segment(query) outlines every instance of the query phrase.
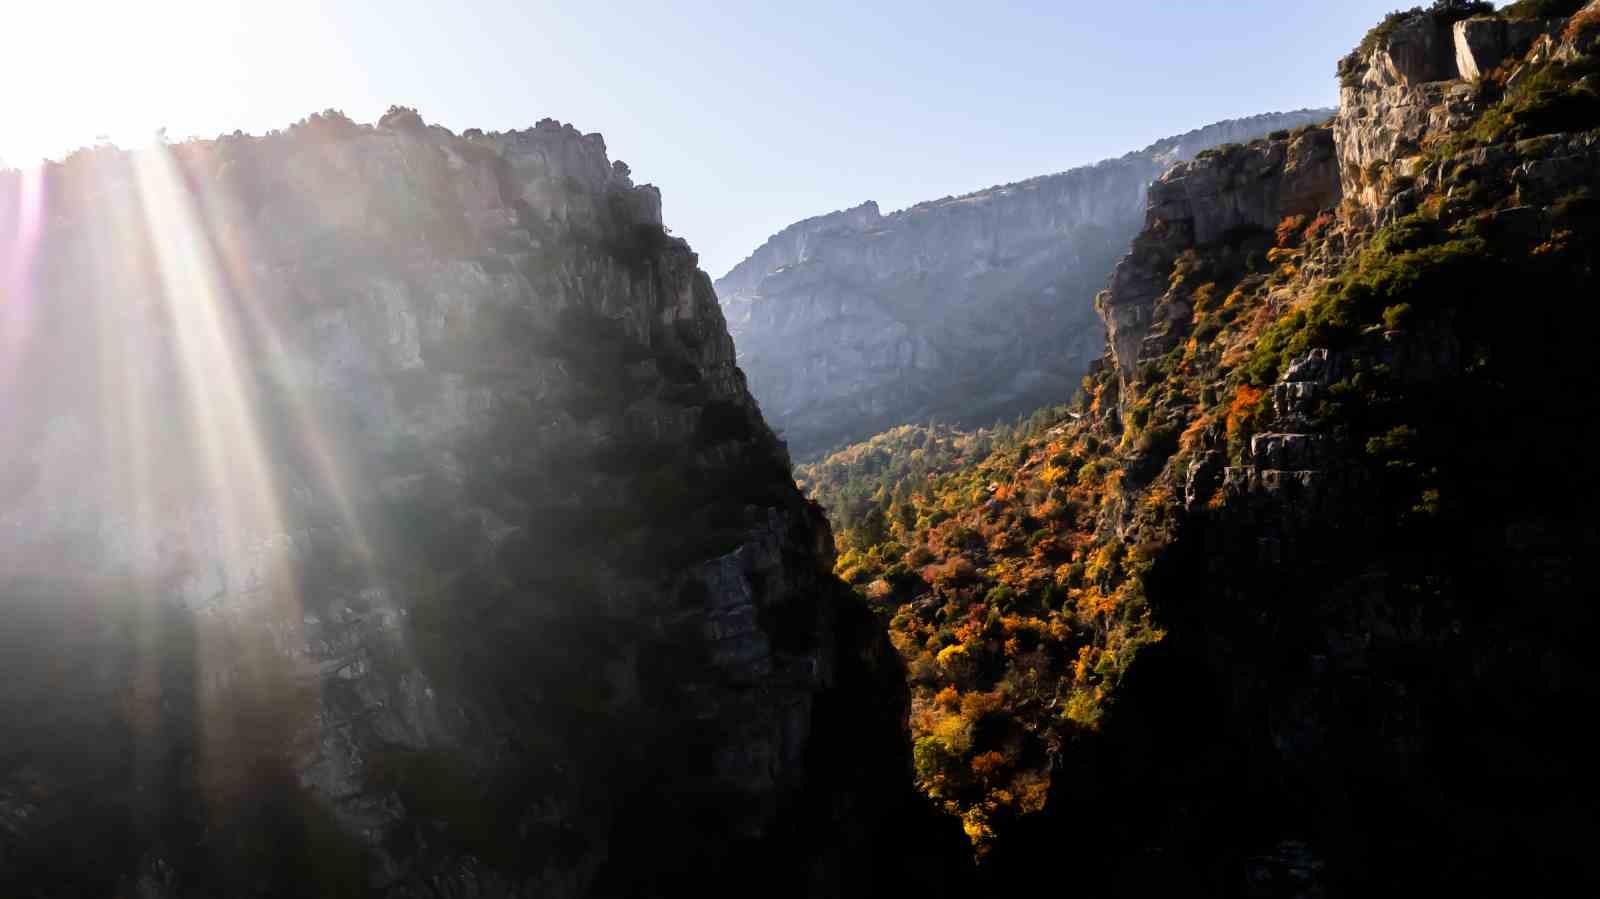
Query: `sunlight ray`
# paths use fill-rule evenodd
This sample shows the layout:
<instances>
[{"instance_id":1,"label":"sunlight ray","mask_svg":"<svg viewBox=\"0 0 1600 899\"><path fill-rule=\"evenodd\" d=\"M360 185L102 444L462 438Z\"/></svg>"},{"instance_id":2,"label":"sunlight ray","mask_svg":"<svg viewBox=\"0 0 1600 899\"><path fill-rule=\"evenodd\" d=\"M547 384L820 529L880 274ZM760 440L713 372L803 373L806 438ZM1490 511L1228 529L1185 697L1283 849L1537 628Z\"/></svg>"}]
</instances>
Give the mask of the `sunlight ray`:
<instances>
[{"instance_id":1,"label":"sunlight ray","mask_svg":"<svg viewBox=\"0 0 1600 899\"><path fill-rule=\"evenodd\" d=\"M96 159L93 172L99 191L99 214L88 224L85 237L92 276L90 314L95 319L102 479L110 480L102 492L114 512L101 526L102 541L121 544L130 567L174 573L189 564L182 555L163 545L161 495L175 494L161 468L163 438L154 425L164 417L157 399L164 360L145 358L141 350L152 346L149 307L143 291L151 282L146 241L132 169L125 154ZM133 762L139 783L158 781L164 723L162 681L163 656L161 595L155 579L135 576L129 584L132 622L133 664L125 710L133 736Z\"/></svg>"},{"instance_id":2,"label":"sunlight ray","mask_svg":"<svg viewBox=\"0 0 1600 899\"><path fill-rule=\"evenodd\" d=\"M273 298L260 295L256 271L251 267L253 234L250 218L239 198L213 180L214 189L199 191L198 198L219 265L219 271L244 318L243 324L262 346L258 356L266 362L268 380L286 407L290 435L300 446L321 489L331 501L369 581L375 580L371 545L367 529L359 516L353 490L356 480L349 461L340 458L337 439L331 436L327 418L304 371L293 365L272 306Z\"/></svg>"},{"instance_id":3,"label":"sunlight ray","mask_svg":"<svg viewBox=\"0 0 1600 899\"><path fill-rule=\"evenodd\" d=\"M0 229L0 238L6 238L9 245L0 249L0 258L4 259L0 274L0 367L0 377L17 365L22 347L26 341L32 316L32 266L42 229L45 205L45 189L43 171L40 166L32 166L20 171L18 178L15 209L6 218L11 218L10 229Z\"/></svg>"},{"instance_id":4,"label":"sunlight ray","mask_svg":"<svg viewBox=\"0 0 1600 899\"><path fill-rule=\"evenodd\" d=\"M136 154L135 165L148 236L153 243L162 286L161 298L175 334L177 358L189 400L194 436L203 448L209 490L221 508L223 558L227 560L230 591L239 589L249 545L282 533L278 501L256 420L253 396L239 353L238 323L232 320L232 299L224 291L188 188L168 148L158 147Z\"/></svg>"}]
</instances>

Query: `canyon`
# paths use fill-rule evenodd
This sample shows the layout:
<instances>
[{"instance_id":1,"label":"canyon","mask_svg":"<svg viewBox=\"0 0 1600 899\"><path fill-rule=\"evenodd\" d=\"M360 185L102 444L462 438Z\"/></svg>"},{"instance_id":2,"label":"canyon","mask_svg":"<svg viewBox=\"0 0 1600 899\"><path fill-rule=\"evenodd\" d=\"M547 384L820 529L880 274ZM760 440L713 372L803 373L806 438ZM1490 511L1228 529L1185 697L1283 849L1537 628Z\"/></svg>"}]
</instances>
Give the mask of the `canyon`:
<instances>
[{"instance_id":1,"label":"canyon","mask_svg":"<svg viewBox=\"0 0 1600 899\"><path fill-rule=\"evenodd\" d=\"M714 284L689 244L664 228L663 194L609 155L603 138L549 118L521 131L455 133L402 106L365 125L331 109L269 134L82 151L35 169L0 175L0 479L0 893L33 899L324 896L449 899L671 895L1008 896L1053 886L1090 895L1312 897L1400 893L1563 893L1600 882L1588 841L1600 825L1583 711L1600 699L1600 672L1585 641L1595 625L1596 371L1589 362L1600 238L1600 0L1447 1L1387 16L1338 67L1340 107L1222 123L1102 164L884 214L872 203L791 225Z\"/></svg>"}]
</instances>

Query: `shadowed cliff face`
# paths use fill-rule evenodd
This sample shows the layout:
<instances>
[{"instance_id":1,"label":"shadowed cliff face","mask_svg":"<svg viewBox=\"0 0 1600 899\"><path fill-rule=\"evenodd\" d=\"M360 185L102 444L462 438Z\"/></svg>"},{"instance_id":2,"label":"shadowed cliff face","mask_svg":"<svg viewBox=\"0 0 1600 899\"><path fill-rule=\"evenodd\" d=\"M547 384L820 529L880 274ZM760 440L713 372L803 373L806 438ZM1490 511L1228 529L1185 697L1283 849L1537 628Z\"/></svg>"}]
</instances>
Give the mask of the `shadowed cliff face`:
<instances>
[{"instance_id":1,"label":"shadowed cliff face","mask_svg":"<svg viewBox=\"0 0 1600 899\"><path fill-rule=\"evenodd\" d=\"M1071 396L1089 360L1098 355L1104 334L1089 301L1140 226L1147 184L1169 165L1209 147L1326 119L1332 111L1306 111L1220 123L1090 167L921 204L884 217L874 203L796 223L775 236L716 283L743 366L764 412L797 454L804 456L901 424L936 417L959 424L985 425Z\"/></svg>"},{"instance_id":2,"label":"shadowed cliff face","mask_svg":"<svg viewBox=\"0 0 1600 899\"><path fill-rule=\"evenodd\" d=\"M717 894L753 870L783 872L780 893L835 895L900 877L911 850L885 848L902 837L938 849L909 799L904 696L892 649L831 578L832 541L819 511L796 494L785 456L748 395L712 287L686 244L663 233L658 191L634 185L600 139L548 120L527 131L457 137L401 109L369 128L329 114L261 139L239 136L139 152L83 151L60 165L0 177L6 304L1 310L0 435L0 879L25 894L604 896L689 888Z\"/></svg>"}]
</instances>

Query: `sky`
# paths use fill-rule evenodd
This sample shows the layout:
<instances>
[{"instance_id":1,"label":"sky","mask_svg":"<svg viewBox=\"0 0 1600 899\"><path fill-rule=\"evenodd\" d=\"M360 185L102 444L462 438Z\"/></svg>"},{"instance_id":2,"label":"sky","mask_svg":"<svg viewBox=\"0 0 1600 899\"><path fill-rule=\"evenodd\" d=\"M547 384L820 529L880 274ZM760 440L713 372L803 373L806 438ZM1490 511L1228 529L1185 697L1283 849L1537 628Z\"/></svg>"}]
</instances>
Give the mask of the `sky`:
<instances>
[{"instance_id":1,"label":"sky","mask_svg":"<svg viewBox=\"0 0 1600 899\"><path fill-rule=\"evenodd\" d=\"M637 181L662 187L667 225L700 253L702 267L718 277L773 233L795 220L876 199L884 210L1088 164L1218 120L1276 110L1337 105L1335 64L1398 0L1287 5L1273 0L1076 0L717 2L690 0L382 0L91 0L12 0L0 14L0 82L8 96L0 122L0 163L22 167L104 139L134 147L163 127L171 139L277 128L328 107L370 123L392 104L415 106L426 120L456 130L522 128L548 116L604 135L612 158L627 161Z\"/></svg>"}]
</instances>

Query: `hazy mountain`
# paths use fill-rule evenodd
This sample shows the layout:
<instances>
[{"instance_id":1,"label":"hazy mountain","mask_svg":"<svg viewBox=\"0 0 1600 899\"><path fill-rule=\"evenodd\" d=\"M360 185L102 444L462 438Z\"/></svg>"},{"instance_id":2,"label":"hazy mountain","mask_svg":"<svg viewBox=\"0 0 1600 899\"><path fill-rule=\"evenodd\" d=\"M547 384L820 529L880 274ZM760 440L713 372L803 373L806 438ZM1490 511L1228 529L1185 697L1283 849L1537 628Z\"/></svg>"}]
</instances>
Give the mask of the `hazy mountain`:
<instances>
[{"instance_id":1,"label":"hazy mountain","mask_svg":"<svg viewBox=\"0 0 1600 899\"><path fill-rule=\"evenodd\" d=\"M899 424L936 418L959 425L983 425L1070 397L1104 337L1090 302L1140 226L1148 184L1169 166L1211 146L1247 140L1331 117L1332 110L1305 110L1224 122L1164 140L1120 158L882 215L875 203L802 221L776 234L715 284L743 367L766 417L800 458Z\"/></svg>"}]
</instances>

